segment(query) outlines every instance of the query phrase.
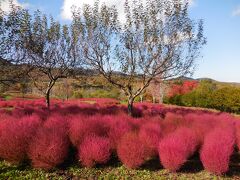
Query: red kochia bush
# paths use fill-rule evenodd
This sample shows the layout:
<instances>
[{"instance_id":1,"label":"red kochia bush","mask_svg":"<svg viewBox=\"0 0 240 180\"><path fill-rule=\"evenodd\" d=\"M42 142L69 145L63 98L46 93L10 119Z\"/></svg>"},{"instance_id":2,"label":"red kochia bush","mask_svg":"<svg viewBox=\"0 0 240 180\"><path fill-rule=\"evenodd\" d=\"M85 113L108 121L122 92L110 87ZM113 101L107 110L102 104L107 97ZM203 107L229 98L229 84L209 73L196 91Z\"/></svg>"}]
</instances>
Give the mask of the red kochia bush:
<instances>
[{"instance_id":1,"label":"red kochia bush","mask_svg":"<svg viewBox=\"0 0 240 180\"><path fill-rule=\"evenodd\" d=\"M217 123L216 120L216 116L214 115L206 114L202 114L190 113L186 115L185 114L185 119L187 122L191 122L193 123L188 123L193 131L196 133L198 140L200 144L203 144L205 136L215 127Z\"/></svg>"},{"instance_id":2,"label":"red kochia bush","mask_svg":"<svg viewBox=\"0 0 240 180\"><path fill-rule=\"evenodd\" d=\"M174 113L168 112L165 117L163 121L162 126L163 135L166 135L173 132L178 128L181 126L183 126L184 120L183 116L179 115Z\"/></svg>"},{"instance_id":3,"label":"red kochia bush","mask_svg":"<svg viewBox=\"0 0 240 180\"><path fill-rule=\"evenodd\" d=\"M229 167L230 156L232 155L234 148L235 140L234 133L233 129L229 128L216 128L216 129L209 133L205 138L203 146L200 152L200 157L202 162L205 169L209 171L220 175L221 174L225 173L228 171Z\"/></svg>"},{"instance_id":4,"label":"red kochia bush","mask_svg":"<svg viewBox=\"0 0 240 180\"><path fill-rule=\"evenodd\" d=\"M83 166L88 167L92 167L96 165L97 164L103 164L108 162L111 156L111 153L110 142L108 138L96 136L95 135L91 135L87 137L86 137L80 145L78 149L79 149L78 156L80 161Z\"/></svg>"},{"instance_id":5,"label":"red kochia bush","mask_svg":"<svg viewBox=\"0 0 240 180\"><path fill-rule=\"evenodd\" d=\"M105 136L103 137L107 136L109 128L107 127L102 118L103 118L102 116L98 115L94 116L83 116L73 117L72 121L71 119L70 121L70 125L69 136L72 143L75 147L77 147L81 144L85 137L89 136L87 135Z\"/></svg>"},{"instance_id":6,"label":"red kochia bush","mask_svg":"<svg viewBox=\"0 0 240 180\"><path fill-rule=\"evenodd\" d=\"M141 141L136 133L132 132L133 133L128 133L123 136L120 142L117 147L117 154L119 158L124 165L129 168L137 168L141 166L145 161L146 155L146 150L144 145L142 141Z\"/></svg>"},{"instance_id":7,"label":"red kochia bush","mask_svg":"<svg viewBox=\"0 0 240 180\"><path fill-rule=\"evenodd\" d=\"M195 134L191 129L182 127L175 131L174 133L170 134L166 137L160 141L159 148L159 154L160 160L163 166L167 169L173 172L174 172L180 169L181 167L187 160L193 154L197 147L197 138Z\"/></svg>"},{"instance_id":8,"label":"red kochia bush","mask_svg":"<svg viewBox=\"0 0 240 180\"><path fill-rule=\"evenodd\" d=\"M27 159L27 150L30 142L34 136L38 128L41 124L41 122L38 118L37 116L27 116L22 119L18 120L12 119L5 120L0 122L0 157L12 163L17 164L21 163Z\"/></svg>"},{"instance_id":9,"label":"red kochia bush","mask_svg":"<svg viewBox=\"0 0 240 180\"><path fill-rule=\"evenodd\" d=\"M112 122L111 127L108 135L109 135L110 140L112 149L116 149L118 144L123 136L127 133L133 130L133 125L129 123L128 117L123 116L119 116L121 117L115 118Z\"/></svg>"},{"instance_id":10,"label":"red kochia bush","mask_svg":"<svg viewBox=\"0 0 240 180\"><path fill-rule=\"evenodd\" d=\"M48 117L47 121L44 123L44 127L47 128L51 129L52 128L57 128L58 131L63 131L61 132L60 133L60 134L64 134L68 135L69 129L68 119L66 117L62 116L59 114L52 114L52 115Z\"/></svg>"},{"instance_id":11,"label":"red kochia bush","mask_svg":"<svg viewBox=\"0 0 240 180\"><path fill-rule=\"evenodd\" d=\"M35 137L30 145L29 152L29 156L32 161L32 165L36 168L49 169L53 168L60 164L64 162L68 155L68 152L70 143L67 135L67 131L63 131L67 129L60 121L58 125L58 122L54 120L50 120L49 122L47 121L42 128L40 128Z\"/></svg>"},{"instance_id":12,"label":"red kochia bush","mask_svg":"<svg viewBox=\"0 0 240 180\"><path fill-rule=\"evenodd\" d=\"M147 150L148 150L148 154L149 158L158 154L158 146L159 142L162 137L162 132L161 128L160 123L154 122L149 122L151 123L146 123L141 126L139 132L139 137L144 144Z\"/></svg>"}]
</instances>

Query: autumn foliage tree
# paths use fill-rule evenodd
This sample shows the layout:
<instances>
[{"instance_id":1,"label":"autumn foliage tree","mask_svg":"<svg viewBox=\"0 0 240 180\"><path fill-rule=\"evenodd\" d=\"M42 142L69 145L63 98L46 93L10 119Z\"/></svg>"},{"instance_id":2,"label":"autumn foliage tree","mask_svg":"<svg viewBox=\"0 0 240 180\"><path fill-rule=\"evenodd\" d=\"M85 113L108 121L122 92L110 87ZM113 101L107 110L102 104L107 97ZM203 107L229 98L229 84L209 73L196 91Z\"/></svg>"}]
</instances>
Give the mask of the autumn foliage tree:
<instances>
[{"instance_id":1,"label":"autumn foliage tree","mask_svg":"<svg viewBox=\"0 0 240 180\"><path fill-rule=\"evenodd\" d=\"M205 38L203 35L203 21L196 22L191 19L188 14L188 4L181 1L176 1L162 0L164 1L148 0L144 1L140 0L135 0L131 3L127 0L124 5L125 13L125 22L119 21L118 13L115 7L109 7L104 4L100 5L97 0L93 6L85 5L82 12L75 10L73 13L73 20L80 30L81 50L87 65L96 70L102 75L111 83L116 86L124 92L128 98L128 110L130 115L133 115L133 102L150 84L155 79L163 80L188 74L193 71L196 59L199 55L200 50L205 43Z\"/></svg>"},{"instance_id":2,"label":"autumn foliage tree","mask_svg":"<svg viewBox=\"0 0 240 180\"><path fill-rule=\"evenodd\" d=\"M188 80L184 81L174 82L170 84L170 89L168 93L168 97L173 97L173 96L186 94L192 91L198 87L198 81L186 81Z\"/></svg>"}]
</instances>

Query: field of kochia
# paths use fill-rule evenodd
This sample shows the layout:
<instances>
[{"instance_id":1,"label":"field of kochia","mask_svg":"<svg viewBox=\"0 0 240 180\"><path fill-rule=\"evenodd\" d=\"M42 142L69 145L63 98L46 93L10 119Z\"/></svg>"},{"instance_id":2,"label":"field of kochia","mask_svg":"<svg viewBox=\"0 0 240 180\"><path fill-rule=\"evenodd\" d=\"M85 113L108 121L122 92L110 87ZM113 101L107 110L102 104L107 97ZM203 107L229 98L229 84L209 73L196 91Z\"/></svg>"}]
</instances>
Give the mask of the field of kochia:
<instances>
[{"instance_id":1,"label":"field of kochia","mask_svg":"<svg viewBox=\"0 0 240 180\"><path fill-rule=\"evenodd\" d=\"M158 161L157 167L162 167L170 172L176 173L180 173L187 162L193 158L197 158L200 165L208 172L218 175L223 175L228 174L231 169L233 164L240 163L235 161L232 157L238 153L240 146L240 123L239 118L229 114L204 110L173 107L148 103L136 103L134 106L134 117L127 116L127 106L119 104L117 100L109 99L87 99L71 100L63 102L59 100L53 100L51 109L45 108L45 103L43 99L28 100L17 99L9 100L0 100L0 159L13 165L19 165L26 164L30 166L34 169L42 169L48 172L53 169L63 169L74 164L78 164L79 168L94 168L114 161L119 162L124 165L127 169L144 169L145 165L152 161Z\"/></svg>"}]
</instances>

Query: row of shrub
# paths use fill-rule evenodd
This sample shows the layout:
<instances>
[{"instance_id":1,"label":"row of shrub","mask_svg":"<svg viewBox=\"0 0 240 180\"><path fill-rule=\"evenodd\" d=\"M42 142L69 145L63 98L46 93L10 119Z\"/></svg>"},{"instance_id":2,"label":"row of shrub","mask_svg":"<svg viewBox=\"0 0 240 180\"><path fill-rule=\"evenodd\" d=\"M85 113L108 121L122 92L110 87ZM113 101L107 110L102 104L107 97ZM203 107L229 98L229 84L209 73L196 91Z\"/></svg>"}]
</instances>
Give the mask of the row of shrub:
<instances>
[{"instance_id":1,"label":"row of shrub","mask_svg":"<svg viewBox=\"0 0 240 180\"><path fill-rule=\"evenodd\" d=\"M202 81L198 86L197 88L190 92L185 94L175 94L174 96L166 97L165 98L164 102L167 103L183 106L210 108L216 109L222 111L233 113L240 113L240 88L236 87L230 86L217 87L216 84L211 81Z\"/></svg>"},{"instance_id":2,"label":"row of shrub","mask_svg":"<svg viewBox=\"0 0 240 180\"><path fill-rule=\"evenodd\" d=\"M35 168L50 169L64 165L72 159L78 160L81 166L88 167L93 167L98 164L104 164L110 161L113 156L117 155L118 159L128 168L139 168L148 161L155 158L159 158L163 167L173 172L179 171L187 161L190 158L196 153L200 153L200 158L205 169L216 174L222 174L227 172L229 168L230 158L234 151L235 145L240 146L240 125L237 119L227 114L218 114L202 111L196 111L178 108L166 108L149 104L137 105L135 112L139 118L130 118L127 114L127 109L125 106L107 105L72 104L61 104L49 111L37 106L34 108L27 107L27 101L24 108L17 107L12 111L5 111L0 112L0 158L15 164L30 163Z\"/></svg>"}]
</instances>

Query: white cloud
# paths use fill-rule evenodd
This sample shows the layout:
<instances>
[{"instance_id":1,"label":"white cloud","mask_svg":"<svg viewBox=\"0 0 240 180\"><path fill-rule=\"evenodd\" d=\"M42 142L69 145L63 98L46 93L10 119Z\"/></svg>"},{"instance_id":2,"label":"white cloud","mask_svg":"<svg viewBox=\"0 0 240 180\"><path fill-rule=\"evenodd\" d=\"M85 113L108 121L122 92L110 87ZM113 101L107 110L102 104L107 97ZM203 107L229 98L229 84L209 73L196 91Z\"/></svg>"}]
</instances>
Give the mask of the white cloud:
<instances>
[{"instance_id":1,"label":"white cloud","mask_svg":"<svg viewBox=\"0 0 240 180\"><path fill-rule=\"evenodd\" d=\"M2 10L6 12L10 12L11 9L10 8L9 0L0 0L0 6ZM21 3L17 1L19 0L13 0L13 4L15 4L17 6L24 8L28 8L29 6L29 4L27 3Z\"/></svg>"},{"instance_id":2,"label":"white cloud","mask_svg":"<svg viewBox=\"0 0 240 180\"><path fill-rule=\"evenodd\" d=\"M84 4L88 4L92 5L94 4L94 0L64 0L64 2L61 11L61 17L66 20L70 20L72 18L72 14L71 10L72 6L80 7L80 9L83 5ZM120 21L124 19L124 4L125 0L100 0L100 3L104 3L111 6L112 5L116 5L116 6L118 9ZM189 1L190 6L195 5L194 0L182 0L185 1ZM132 1L130 0L129 0L130 2ZM142 1L145 2L145 0Z\"/></svg>"},{"instance_id":3,"label":"white cloud","mask_svg":"<svg viewBox=\"0 0 240 180\"><path fill-rule=\"evenodd\" d=\"M79 8L82 8L83 4L88 4L92 5L94 4L94 0L64 0L64 2L61 11L61 16L63 19L70 20L72 18L72 14L71 10L72 6L75 6ZM123 10L125 0L100 0L100 4L103 3L104 3L110 6L112 5L116 5L117 8L118 6L119 15L123 14L124 12L124 8Z\"/></svg>"},{"instance_id":4,"label":"white cloud","mask_svg":"<svg viewBox=\"0 0 240 180\"><path fill-rule=\"evenodd\" d=\"M238 6L232 13L233 16L240 16L240 6Z\"/></svg>"}]
</instances>

